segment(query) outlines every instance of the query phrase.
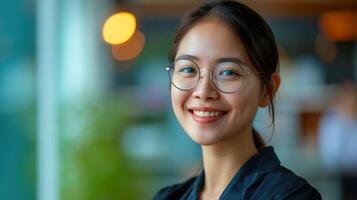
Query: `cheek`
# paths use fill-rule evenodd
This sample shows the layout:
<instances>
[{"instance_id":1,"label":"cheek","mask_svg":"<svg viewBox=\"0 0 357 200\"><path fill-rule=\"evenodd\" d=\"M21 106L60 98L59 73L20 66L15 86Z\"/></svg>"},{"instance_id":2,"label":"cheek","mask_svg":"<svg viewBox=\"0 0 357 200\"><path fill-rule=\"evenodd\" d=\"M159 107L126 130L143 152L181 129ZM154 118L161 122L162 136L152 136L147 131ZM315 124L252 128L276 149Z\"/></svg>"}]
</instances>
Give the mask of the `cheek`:
<instances>
[{"instance_id":1,"label":"cheek","mask_svg":"<svg viewBox=\"0 0 357 200\"><path fill-rule=\"evenodd\" d=\"M240 95L240 96L238 95L232 103L233 106L236 112L243 113L241 114L248 112L252 112L256 106L257 108L258 106L257 102L256 104L256 99L251 96L246 96Z\"/></svg>"},{"instance_id":2,"label":"cheek","mask_svg":"<svg viewBox=\"0 0 357 200\"><path fill-rule=\"evenodd\" d=\"M172 106L175 113L177 117L179 117L183 110L188 97L188 92L185 92L181 91L174 87L171 87L171 96Z\"/></svg>"},{"instance_id":3,"label":"cheek","mask_svg":"<svg viewBox=\"0 0 357 200\"><path fill-rule=\"evenodd\" d=\"M237 95L232 96L231 101L236 113L245 119L249 119L250 120L254 117L259 105L260 87L256 85L248 85L248 87L236 94Z\"/></svg>"},{"instance_id":4,"label":"cheek","mask_svg":"<svg viewBox=\"0 0 357 200\"><path fill-rule=\"evenodd\" d=\"M236 128L240 129L244 127L248 126L252 124L258 108L258 104L254 102L256 101L256 100L249 97L237 97L237 99L235 102L232 115L232 118L230 119L234 125L235 126L239 126Z\"/></svg>"}]
</instances>

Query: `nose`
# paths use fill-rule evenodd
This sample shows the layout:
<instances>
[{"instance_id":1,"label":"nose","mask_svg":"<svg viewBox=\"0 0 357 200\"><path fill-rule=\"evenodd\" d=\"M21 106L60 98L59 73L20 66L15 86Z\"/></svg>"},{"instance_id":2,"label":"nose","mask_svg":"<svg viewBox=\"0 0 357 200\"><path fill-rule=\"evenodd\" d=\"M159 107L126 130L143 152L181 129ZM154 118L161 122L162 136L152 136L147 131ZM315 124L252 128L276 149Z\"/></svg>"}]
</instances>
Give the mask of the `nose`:
<instances>
[{"instance_id":1,"label":"nose","mask_svg":"<svg viewBox=\"0 0 357 200\"><path fill-rule=\"evenodd\" d=\"M192 95L194 98L198 98L207 101L205 100L214 99L218 99L219 95L219 93L213 84L212 76L212 72L211 71L207 71L206 76L204 72L203 74L201 70L201 76L199 81L195 88L193 90Z\"/></svg>"}]
</instances>

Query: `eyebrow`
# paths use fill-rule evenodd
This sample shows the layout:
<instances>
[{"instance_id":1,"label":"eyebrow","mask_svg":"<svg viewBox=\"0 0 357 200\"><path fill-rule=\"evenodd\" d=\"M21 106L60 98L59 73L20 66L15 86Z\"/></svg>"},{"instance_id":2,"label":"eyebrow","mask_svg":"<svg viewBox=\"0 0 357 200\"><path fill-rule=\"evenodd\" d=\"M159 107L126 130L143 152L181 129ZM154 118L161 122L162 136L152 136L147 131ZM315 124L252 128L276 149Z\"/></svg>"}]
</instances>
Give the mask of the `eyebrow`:
<instances>
[{"instance_id":1,"label":"eyebrow","mask_svg":"<svg viewBox=\"0 0 357 200\"><path fill-rule=\"evenodd\" d=\"M197 61L199 60L199 58L195 56L187 54L183 54L185 55L182 55L176 58L175 60L180 60L185 59Z\"/></svg>"},{"instance_id":2,"label":"eyebrow","mask_svg":"<svg viewBox=\"0 0 357 200\"><path fill-rule=\"evenodd\" d=\"M224 58L219 58L215 60L215 63L230 62L231 62L247 66L245 62L240 59L236 57L222 57ZM176 58L175 60L179 60L186 59L195 61L199 61L200 59L196 56L191 55L187 54L183 54L185 55L182 55Z\"/></svg>"}]
</instances>

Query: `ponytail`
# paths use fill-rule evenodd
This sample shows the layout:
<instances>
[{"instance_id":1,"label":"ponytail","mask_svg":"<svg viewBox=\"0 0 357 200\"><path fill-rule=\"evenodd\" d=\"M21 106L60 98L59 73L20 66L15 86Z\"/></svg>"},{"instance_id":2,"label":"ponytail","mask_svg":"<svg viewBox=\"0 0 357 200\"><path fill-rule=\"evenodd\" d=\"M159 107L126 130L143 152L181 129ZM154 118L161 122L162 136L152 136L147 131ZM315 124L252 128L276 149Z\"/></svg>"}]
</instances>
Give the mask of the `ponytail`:
<instances>
[{"instance_id":1,"label":"ponytail","mask_svg":"<svg viewBox=\"0 0 357 200\"><path fill-rule=\"evenodd\" d=\"M253 128L253 137L254 143L257 149L259 149L265 146L266 145L264 141L258 132Z\"/></svg>"}]
</instances>

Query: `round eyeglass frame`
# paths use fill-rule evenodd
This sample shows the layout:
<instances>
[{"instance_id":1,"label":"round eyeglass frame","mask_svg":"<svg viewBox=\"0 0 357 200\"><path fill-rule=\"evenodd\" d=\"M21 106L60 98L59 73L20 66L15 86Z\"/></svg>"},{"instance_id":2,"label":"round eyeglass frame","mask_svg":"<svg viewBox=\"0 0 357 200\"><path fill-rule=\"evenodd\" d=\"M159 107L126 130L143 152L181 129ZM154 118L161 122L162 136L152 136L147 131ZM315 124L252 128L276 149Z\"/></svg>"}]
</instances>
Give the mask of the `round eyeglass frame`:
<instances>
[{"instance_id":1,"label":"round eyeglass frame","mask_svg":"<svg viewBox=\"0 0 357 200\"><path fill-rule=\"evenodd\" d=\"M171 84L175 86L178 89L182 91L189 91L195 88L201 81L203 77L201 73L201 70L196 62L190 59L179 59L174 61L167 67L164 69L168 71ZM180 60L186 60L192 62L198 69L199 76L198 80L191 88L187 89L183 89L179 87L173 83L171 75L171 71L173 70L173 66L175 62L179 61ZM212 82L215 89L223 93L230 94L234 93L240 90L244 84L245 80L247 75L251 74L253 72L247 71L240 75L243 75L243 80L240 86L232 91L224 91L217 87L216 82L212 75L215 70L215 68L219 65L217 65L212 69L214 70L205 70L210 72L210 78ZM265 73L263 72L256 72L259 73ZM240 67L244 67L246 65L244 65Z\"/></svg>"}]
</instances>

